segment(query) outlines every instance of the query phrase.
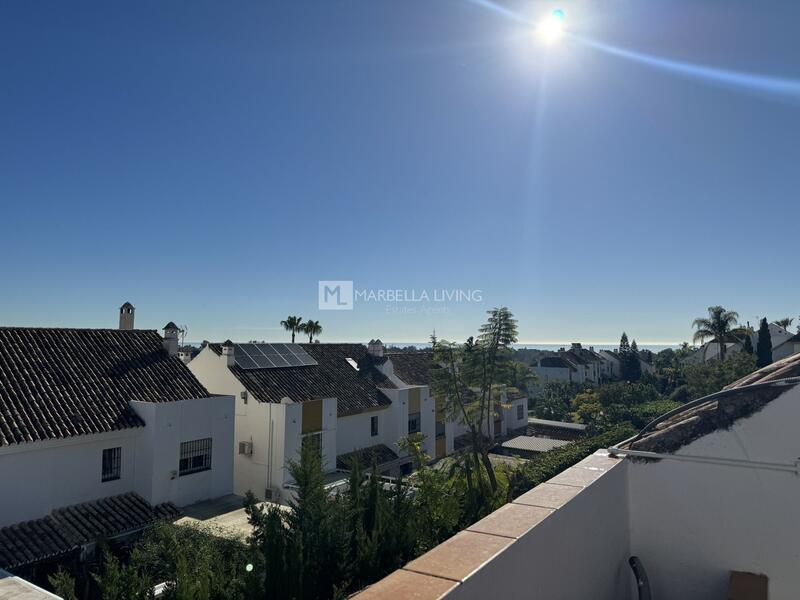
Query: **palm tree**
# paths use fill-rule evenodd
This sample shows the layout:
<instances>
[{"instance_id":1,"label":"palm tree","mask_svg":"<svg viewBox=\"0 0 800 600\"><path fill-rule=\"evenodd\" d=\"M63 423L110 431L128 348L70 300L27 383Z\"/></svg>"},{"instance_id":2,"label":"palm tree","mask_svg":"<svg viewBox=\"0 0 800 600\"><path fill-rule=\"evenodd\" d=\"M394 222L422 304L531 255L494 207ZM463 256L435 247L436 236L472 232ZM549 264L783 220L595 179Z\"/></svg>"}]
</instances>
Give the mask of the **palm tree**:
<instances>
[{"instance_id":1,"label":"palm tree","mask_svg":"<svg viewBox=\"0 0 800 600\"><path fill-rule=\"evenodd\" d=\"M280 324L285 330L291 332L291 342L294 343L296 333L302 332L304 325L302 321L302 317L292 316L288 316L286 320L282 320Z\"/></svg>"},{"instance_id":2,"label":"palm tree","mask_svg":"<svg viewBox=\"0 0 800 600\"><path fill-rule=\"evenodd\" d=\"M310 320L303 325L303 332L309 336L309 343L313 343L313 337L316 336L318 337L322 332L322 327L318 321Z\"/></svg>"},{"instance_id":3,"label":"palm tree","mask_svg":"<svg viewBox=\"0 0 800 600\"><path fill-rule=\"evenodd\" d=\"M726 355L726 343L729 341L740 341L733 335L742 333L741 329L735 327L738 323L738 313L734 311L728 311L720 306L713 306L708 308L708 318L696 318L693 322L693 326L696 330L693 336L693 342L698 342L702 343L708 338L716 340L719 345L720 351L720 360L724 362Z\"/></svg>"},{"instance_id":4,"label":"palm tree","mask_svg":"<svg viewBox=\"0 0 800 600\"><path fill-rule=\"evenodd\" d=\"M779 319L773 322L777 325L781 327L786 330L788 330L794 320L795 319L787 317L785 318Z\"/></svg>"}]
</instances>

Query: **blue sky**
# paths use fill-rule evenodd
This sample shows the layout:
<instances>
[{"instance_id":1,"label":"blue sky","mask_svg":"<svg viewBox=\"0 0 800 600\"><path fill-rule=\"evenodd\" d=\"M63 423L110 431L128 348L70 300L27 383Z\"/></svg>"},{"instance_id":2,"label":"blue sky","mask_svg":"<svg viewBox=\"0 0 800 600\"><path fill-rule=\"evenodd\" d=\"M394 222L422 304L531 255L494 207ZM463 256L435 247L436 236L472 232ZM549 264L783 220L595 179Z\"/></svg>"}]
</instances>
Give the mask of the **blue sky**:
<instances>
[{"instance_id":1,"label":"blue sky","mask_svg":"<svg viewBox=\"0 0 800 600\"><path fill-rule=\"evenodd\" d=\"M691 337L690 320L719 303L748 318L798 316L797 243L800 100L746 86L722 85L605 53L580 42L584 38L667 60L800 81L800 38L796 37L799 3L664 1L505 2L504 6L532 22L561 6L572 34L548 49L533 40L529 26L475 3L461 0L350 0L294 2L5 2L0 5L0 231L5 249L0 264L0 321L7 325L116 326L116 308L127 299L137 306L137 326L155 328L170 320L189 325L189 339L284 339L276 323L290 313L321 320L323 340L424 340L434 327L443 338L460 339L474 332L490 306L508 305L518 317L522 342L614 341L623 329L641 342L677 342ZM482 290L482 302L403 305L361 303L352 311L318 311L317 281L353 280L357 289Z\"/></svg>"}]
</instances>

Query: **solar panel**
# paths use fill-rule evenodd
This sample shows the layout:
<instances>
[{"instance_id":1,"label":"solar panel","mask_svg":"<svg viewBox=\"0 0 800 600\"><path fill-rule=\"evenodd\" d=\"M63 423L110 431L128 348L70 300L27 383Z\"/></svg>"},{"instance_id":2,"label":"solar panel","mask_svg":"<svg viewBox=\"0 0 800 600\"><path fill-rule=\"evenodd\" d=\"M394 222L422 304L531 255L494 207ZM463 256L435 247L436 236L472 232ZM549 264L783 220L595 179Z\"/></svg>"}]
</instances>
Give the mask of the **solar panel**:
<instances>
[{"instance_id":1,"label":"solar panel","mask_svg":"<svg viewBox=\"0 0 800 600\"><path fill-rule=\"evenodd\" d=\"M268 343L253 344L247 343L235 345L235 357L237 365L244 369L255 369L289 367L311 366L319 364L298 344Z\"/></svg>"}]
</instances>

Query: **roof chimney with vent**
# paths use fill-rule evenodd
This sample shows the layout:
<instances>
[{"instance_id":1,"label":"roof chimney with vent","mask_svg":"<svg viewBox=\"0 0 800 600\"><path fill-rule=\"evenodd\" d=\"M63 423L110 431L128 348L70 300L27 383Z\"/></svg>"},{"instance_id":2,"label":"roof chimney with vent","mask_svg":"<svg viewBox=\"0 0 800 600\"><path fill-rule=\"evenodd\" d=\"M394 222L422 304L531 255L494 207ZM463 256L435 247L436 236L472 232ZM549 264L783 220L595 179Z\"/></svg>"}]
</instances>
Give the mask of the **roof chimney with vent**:
<instances>
[{"instance_id":1,"label":"roof chimney with vent","mask_svg":"<svg viewBox=\"0 0 800 600\"><path fill-rule=\"evenodd\" d=\"M120 307L119 326L119 330L130 330L134 329L134 319L135 307L130 302L126 302Z\"/></svg>"},{"instance_id":2,"label":"roof chimney with vent","mask_svg":"<svg viewBox=\"0 0 800 600\"><path fill-rule=\"evenodd\" d=\"M376 357L384 357L384 346L380 339L376 340L370 340L367 349L368 353Z\"/></svg>"},{"instance_id":3,"label":"roof chimney with vent","mask_svg":"<svg viewBox=\"0 0 800 600\"><path fill-rule=\"evenodd\" d=\"M222 354L227 360L227 366L230 367L234 366L235 362L234 349L234 345L232 341L228 339L222 345Z\"/></svg>"},{"instance_id":4,"label":"roof chimney with vent","mask_svg":"<svg viewBox=\"0 0 800 600\"><path fill-rule=\"evenodd\" d=\"M177 356L178 352L178 336L180 329L171 321L163 327L164 333L163 346L170 356Z\"/></svg>"}]
</instances>

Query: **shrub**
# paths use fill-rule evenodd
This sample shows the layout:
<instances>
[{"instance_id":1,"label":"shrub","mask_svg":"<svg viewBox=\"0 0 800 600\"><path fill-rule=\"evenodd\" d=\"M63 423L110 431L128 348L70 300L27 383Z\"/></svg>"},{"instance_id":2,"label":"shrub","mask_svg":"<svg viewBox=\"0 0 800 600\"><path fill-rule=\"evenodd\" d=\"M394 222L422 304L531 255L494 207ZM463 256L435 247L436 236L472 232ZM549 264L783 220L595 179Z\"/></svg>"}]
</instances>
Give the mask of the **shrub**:
<instances>
[{"instance_id":1,"label":"shrub","mask_svg":"<svg viewBox=\"0 0 800 600\"><path fill-rule=\"evenodd\" d=\"M508 497L509 501L560 473L600 449L606 448L634 435L637 430L629 423L622 423L605 432L550 451L542 454L531 460L514 471L509 479Z\"/></svg>"}]
</instances>

